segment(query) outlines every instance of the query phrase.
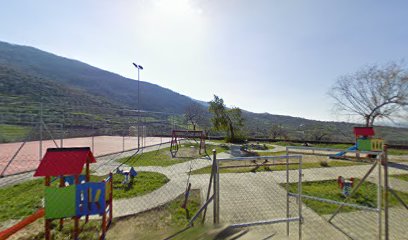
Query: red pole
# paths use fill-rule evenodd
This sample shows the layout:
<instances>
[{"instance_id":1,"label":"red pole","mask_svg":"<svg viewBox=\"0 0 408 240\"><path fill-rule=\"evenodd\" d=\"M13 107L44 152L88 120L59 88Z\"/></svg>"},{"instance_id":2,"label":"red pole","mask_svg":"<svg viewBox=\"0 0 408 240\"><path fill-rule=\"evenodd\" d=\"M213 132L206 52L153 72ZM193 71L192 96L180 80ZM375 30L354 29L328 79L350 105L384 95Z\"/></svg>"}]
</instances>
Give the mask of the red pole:
<instances>
[{"instance_id":1,"label":"red pole","mask_svg":"<svg viewBox=\"0 0 408 240\"><path fill-rule=\"evenodd\" d=\"M35 213L27 217L13 226L5 230L0 232L0 240L4 240L7 239L14 234L22 229L28 225L32 223L38 219L44 216L45 211L44 208L41 208Z\"/></svg>"}]
</instances>

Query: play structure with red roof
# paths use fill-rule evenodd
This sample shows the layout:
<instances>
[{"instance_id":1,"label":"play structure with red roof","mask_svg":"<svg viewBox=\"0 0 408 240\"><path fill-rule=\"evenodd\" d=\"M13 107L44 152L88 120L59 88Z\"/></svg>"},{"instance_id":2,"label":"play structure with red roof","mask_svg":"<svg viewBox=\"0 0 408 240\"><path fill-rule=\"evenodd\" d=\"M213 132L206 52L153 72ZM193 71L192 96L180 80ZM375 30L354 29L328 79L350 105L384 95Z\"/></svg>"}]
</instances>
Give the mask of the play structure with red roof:
<instances>
[{"instance_id":1,"label":"play structure with red roof","mask_svg":"<svg viewBox=\"0 0 408 240\"><path fill-rule=\"evenodd\" d=\"M99 239L105 239L106 232L112 220L112 193L113 189L112 172L108 178L101 182L90 182L90 171L89 164L97 163L89 147L83 148L49 148L42 160L34 175L37 177L45 177L45 239L51 239L51 222L56 219L60 219L59 224L62 229L64 222L64 218L73 218L75 222L73 235L74 239L78 239L80 231L79 223L80 217L85 217L85 223L87 223L90 215L98 215L102 216L102 233ZM51 186L51 177L55 177L59 178L59 187L55 187ZM81 175L84 171L86 175Z\"/></svg>"}]
</instances>

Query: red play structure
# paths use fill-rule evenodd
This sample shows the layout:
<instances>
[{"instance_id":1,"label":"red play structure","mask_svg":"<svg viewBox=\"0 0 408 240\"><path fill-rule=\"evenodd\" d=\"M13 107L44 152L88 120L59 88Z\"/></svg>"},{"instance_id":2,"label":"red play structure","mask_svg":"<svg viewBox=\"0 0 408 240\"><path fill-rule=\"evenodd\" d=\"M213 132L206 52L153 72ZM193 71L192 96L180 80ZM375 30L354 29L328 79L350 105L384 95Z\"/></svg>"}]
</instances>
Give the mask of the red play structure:
<instances>
[{"instance_id":1,"label":"red play structure","mask_svg":"<svg viewBox=\"0 0 408 240\"><path fill-rule=\"evenodd\" d=\"M99 239L105 239L106 232L112 220L112 190L113 192L112 173L106 180L99 182L90 182L90 171L89 164L97 163L89 147L83 148L49 148L46 153L34 175L35 177L45 176L45 239L51 239L51 222L56 219L59 219L60 228L62 228L64 223L64 218L74 218L74 231L73 233L74 239L78 239L80 231L79 222L80 218L85 216L85 223L87 223L90 215L98 215L102 216L102 233ZM59 178L59 187L51 186L51 177Z\"/></svg>"},{"instance_id":2,"label":"red play structure","mask_svg":"<svg viewBox=\"0 0 408 240\"><path fill-rule=\"evenodd\" d=\"M204 131L188 130L172 130L172 136L170 150L172 157L175 157L179 149L180 141L182 139L192 139L198 142L197 139L199 139L199 154L206 151L205 150L205 140L206 136Z\"/></svg>"},{"instance_id":3,"label":"red play structure","mask_svg":"<svg viewBox=\"0 0 408 240\"><path fill-rule=\"evenodd\" d=\"M375 133L373 127L354 127L353 131L355 136L357 149L361 151L382 151L384 143L384 140L379 138L374 138Z\"/></svg>"}]
</instances>

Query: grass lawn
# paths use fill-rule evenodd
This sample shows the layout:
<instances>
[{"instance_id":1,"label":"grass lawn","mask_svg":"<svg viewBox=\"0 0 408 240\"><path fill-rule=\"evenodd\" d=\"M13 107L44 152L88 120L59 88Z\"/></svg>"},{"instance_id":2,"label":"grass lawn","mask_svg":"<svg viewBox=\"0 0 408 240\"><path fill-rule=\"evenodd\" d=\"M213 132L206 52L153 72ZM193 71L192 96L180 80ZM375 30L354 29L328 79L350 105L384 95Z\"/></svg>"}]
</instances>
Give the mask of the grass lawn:
<instances>
[{"instance_id":1,"label":"grass lawn","mask_svg":"<svg viewBox=\"0 0 408 240\"><path fill-rule=\"evenodd\" d=\"M408 174L400 174L396 175L391 175L391 177L396 178L401 180L406 181L408 182Z\"/></svg>"},{"instance_id":2,"label":"grass lawn","mask_svg":"<svg viewBox=\"0 0 408 240\"><path fill-rule=\"evenodd\" d=\"M160 207L138 214L137 215L114 221L111 228L108 233L107 239L163 239L177 232L186 226L190 218L197 212L201 205L200 190L192 190L189 197L187 207L189 214L187 217L186 210L180 207L184 201L184 195L181 195L174 200ZM196 224L199 224L201 218L197 219ZM178 239L186 239L184 238L175 238Z\"/></svg>"},{"instance_id":3,"label":"grass lawn","mask_svg":"<svg viewBox=\"0 0 408 240\"><path fill-rule=\"evenodd\" d=\"M33 213L38 209L42 207L42 201L44 194L44 179L36 179L0 189L0 227L2 222L13 219L19 219ZM143 195L158 189L170 180L162 174L153 172L139 172L137 177L135 178L132 186L127 189L122 185L123 177L122 175L115 174L113 179L114 187L113 195L114 199L127 198ZM90 181L101 181L105 177L92 176ZM53 181L54 186L58 185L58 181Z\"/></svg>"},{"instance_id":4,"label":"grass lawn","mask_svg":"<svg viewBox=\"0 0 408 240\"><path fill-rule=\"evenodd\" d=\"M114 219L110 228L107 234L107 239L163 239L180 230L187 225L188 221L185 210L181 208L185 195L181 195L174 200L160 207L143 212L136 215L118 219ZM28 240L29 239L44 239L43 219L40 219L15 235L20 239ZM80 226L84 225L84 229L80 235L80 239L97 239L101 233L100 220L92 220L87 224L83 224L84 220L80 222ZM53 221L53 225L54 229L52 231L53 239L68 239L72 238L73 221L67 219L62 231L57 230L57 225L58 221ZM188 202L187 208L191 217L197 212L201 204L200 192L192 189Z\"/></svg>"},{"instance_id":5,"label":"grass lawn","mask_svg":"<svg viewBox=\"0 0 408 240\"><path fill-rule=\"evenodd\" d=\"M164 167L180 163L197 158L206 156L206 153L199 155L198 152L198 144L186 144L188 143L182 145L177 154L173 159L170 152L170 148L164 148L156 151L146 152L136 156L129 160L126 158L120 159L119 162L125 163L131 166L162 166ZM215 149L219 153L227 151L229 149L228 146L223 145L225 146L206 144L207 154L212 155L212 150ZM193 153L191 150L191 146L194 146L196 150Z\"/></svg>"},{"instance_id":6,"label":"grass lawn","mask_svg":"<svg viewBox=\"0 0 408 240\"><path fill-rule=\"evenodd\" d=\"M353 144L312 144L312 147L323 148L342 149L347 149L353 146Z\"/></svg>"},{"instance_id":7,"label":"grass lawn","mask_svg":"<svg viewBox=\"0 0 408 240\"><path fill-rule=\"evenodd\" d=\"M27 216L34 213L38 209L42 207L42 201L44 190L44 183L43 179L37 179L24 182L16 185L3 188L0 189L0 226L2 225L1 222L12 219L19 219L22 217Z\"/></svg>"},{"instance_id":8,"label":"grass lawn","mask_svg":"<svg viewBox=\"0 0 408 240\"><path fill-rule=\"evenodd\" d=\"M123 175L118 174L114 174L113 181L113 199L129 198L144 195L149 193L157 189L166 184L169 180L165 175L155 172L138 172L138 175L134 178L133 183L128 187L123 185L122 183L124 179Z\"/></svg>"},{"instance_id":9,"label":"grass lawn","mask_svg":"<svg viewBox=\"0 0 408 240\"><path fill-rule=\"evenodd\" d=\"M279 165L275 166L264 166L257 168L252 166L250 167L225 168L219 168L220 173L241 173L254 172L277 171L282 171L286 170L286 165ZM329 160L327 167L342 167L365 164L364 163L352 162L347 161ZM304 162L302 165L302 169L315 168L321 168L324 167L320 165L320 162ZM192 174L207 174L211 173L211 166L206 167L192 171ZM229 166L235 164L231 161L227 162L221 163L221 167L224 166ZM298 164L289 165L289 170L294 170L298 169ZM238 162L240 163L236 163L236 165L241 164L254 164L249 162L243 163L243 161ZM257 163L259 164L262 162L260 161Z\"/></svg>"},{"instance_id":10,"label":"grass lawn","mask_svg":"<svg viewBox=\"0 0 408 240\"><path fill-rule=\"evenodd\" d=\"M31 127L27 127L14 125L4 124L0 124L0 132L2 133L0 137L0 142L6 142L23 141L26 136L28 136L29 133L31 129Z\"/></svg>"},{"instance_id":11,"label":"grass lawn","mask_svg":"<svg viewBox=\"0 0 408 240\"><path fill-rule=\"evenodd\" d=\"M388 154L391 155L408 155L408 150L404 149L388 149Z\"/></svg>"},{"instance_id":12,"label":"grass lawn","mask_svg":"<svg viewBox=\"0 0 408 240\"><path fill-rule=\"evenodd\" d=\"M343 202L345 198L342 194L340 189L338 186L337 180L328 180L326 181L306 182L302 184L302 194L312 196ZM376 207L377 196L377 192L376 185L369 182L365 182L356 193L355 195L351 197L348 203L356 204L369 207ZM338 205L331 204L309 199L303 199L303 202L309 207L316 212L321 215L332 214L338 207ZM389 206L392 207L398 205L399 203L395 197L390 196L389 202ZM398 194L405 202L408 201L408 194L396 191ZM290 184L290 192L297 193L297 183ZM353 208L349 207L344 207L342 212L346 212L357 211L358 209ZM359 179L355 179L354 186L358 184ZM284 187L286 185L280 184Z\"/></svg>"},{"instance_id":13,"label":"grass lawn","mask_svg":"<svg viewBox=\"0 0 408 240\"><path fill-rule=\"evenodd\" d=\"M273 156L286 155L286 151L273 152L265 151L260 152L260 151L258 152L254 152L255 156Z\"/></svg>"},{"instance_id":14,"label":"grass lawn","mask_svg":"<svg viewBox=\"0 0 408 240\"><path fill-rule=\"evenodd\" d=\"M283 141L280 141L276 142L270 142L270 144L281 146L285 146L283 147L290 146L300 146L303 144L301 143L296 143Z\"/></svg>"}]
</instances>

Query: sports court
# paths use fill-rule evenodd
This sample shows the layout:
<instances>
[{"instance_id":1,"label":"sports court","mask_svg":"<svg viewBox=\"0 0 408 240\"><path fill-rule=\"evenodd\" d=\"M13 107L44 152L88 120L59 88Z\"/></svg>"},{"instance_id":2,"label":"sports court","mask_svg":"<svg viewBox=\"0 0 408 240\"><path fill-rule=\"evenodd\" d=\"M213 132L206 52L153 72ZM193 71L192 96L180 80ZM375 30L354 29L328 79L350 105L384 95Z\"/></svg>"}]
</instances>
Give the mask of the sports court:
<instances>
[{"instance_id":1,"label":"sports court","mask_svg":"<svg viewBox=\"0 0 408 240\"><path fill-rule=\"evenodd\" d=\"M47 148L64 147L89 147L92 149L95 156L101 156L138 148L138 137L120 136L96 136L94 137L88 137L72 138L25 142L20 142L0 144L0 175L4 176L21 173L34 170L38 167L39 161L45 153ZM145 147L163 143L169 142L171 138L161 137L144 137L140 139L140 147Z\"/></svg>"}]
</instances>

